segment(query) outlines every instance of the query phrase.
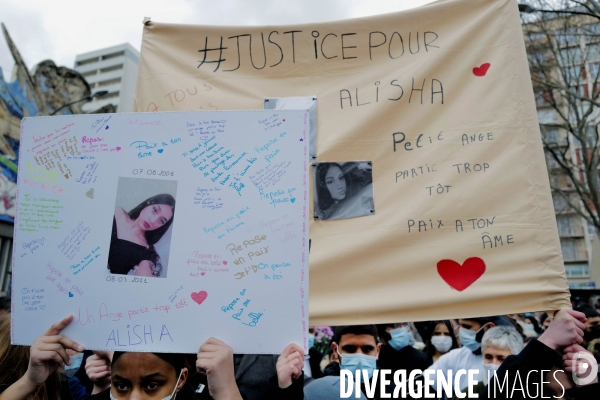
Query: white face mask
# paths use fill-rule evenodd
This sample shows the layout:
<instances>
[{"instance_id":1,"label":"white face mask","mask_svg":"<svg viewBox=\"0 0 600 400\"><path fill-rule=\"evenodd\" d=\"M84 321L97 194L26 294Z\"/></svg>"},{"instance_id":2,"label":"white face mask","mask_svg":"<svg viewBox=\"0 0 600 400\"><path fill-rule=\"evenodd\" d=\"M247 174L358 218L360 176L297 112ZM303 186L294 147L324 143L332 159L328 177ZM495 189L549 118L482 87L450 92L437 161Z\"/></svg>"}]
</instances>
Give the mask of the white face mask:
<instances>
[{"instance_id":1,"label":"white face mask","mask_svg":"<svg viewBox=\"0 0 600 400\"><path fill-rule=\"evenodd\" d=\"M172 393L168 396L162 399L163 400L175 400L176 396L176 392L183 370L181 370ZM112 394L112 385L110 391L109 389L110 400L118 400Z\"/></svg>"},{"instance_id":2,"label":"white face mask","mask_svg":"<svg viewBox=\"0 0 600 400\"><path fill-rule=\"evenodd\" d=\"M495 364L491 363L487 364L488 363L484 363L483 366L485 370L485 379L489 379L493 378L500 366L500 365Z\"/></svg>"},{"instance_id":3,"label":"white face mask","mask_svg":"<svg viewBox=\"0 0 600 400\"><path fill-rule=\"evenodd\" d=\"M431 342L434 347L441 353L445 353L449 351L452 346L452 338L449 336L443 336L439 335L441 336L434 336L431 338Z\"/></svg>"}]
</instances>

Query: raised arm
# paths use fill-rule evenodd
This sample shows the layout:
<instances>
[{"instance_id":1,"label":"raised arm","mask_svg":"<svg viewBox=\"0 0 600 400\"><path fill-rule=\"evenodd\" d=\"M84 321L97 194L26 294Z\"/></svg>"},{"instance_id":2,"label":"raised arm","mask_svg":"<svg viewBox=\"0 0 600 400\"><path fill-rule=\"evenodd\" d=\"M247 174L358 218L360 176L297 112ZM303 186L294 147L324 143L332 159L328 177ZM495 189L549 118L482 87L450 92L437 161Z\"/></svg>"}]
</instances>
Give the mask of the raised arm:
<instances>
[{"instance_id":1,"label":"raised arm","mask_svg":"<svg viewBox=\"0 0 600 400\"><path fill-rule=\"evenodd\" d=\"M70 365L71 363L67 350L72 350L79 352L84 351L84 347L59 333L73 320L73 315L70 316L55 324L42 336L35 340L30 350L30 356L28 368L25 375L0 394L0 400L23 400L38 389L59 366Z\"/></svg>"},{"instance_id":2,"label":"raised arm","mask_svg":"<svg viewBox=\"0 0 600 400\"><path fill-rule=\"evenodd\" d=\"M207 376L208 386L209 392L214 400L242 400L242 397L237 386L235 379L233 356L233 352L230 346L219 340L214 338L210 338L205 342L201 346L197 356L196 367L199 372Z\"/></svg>"}]
</instances>

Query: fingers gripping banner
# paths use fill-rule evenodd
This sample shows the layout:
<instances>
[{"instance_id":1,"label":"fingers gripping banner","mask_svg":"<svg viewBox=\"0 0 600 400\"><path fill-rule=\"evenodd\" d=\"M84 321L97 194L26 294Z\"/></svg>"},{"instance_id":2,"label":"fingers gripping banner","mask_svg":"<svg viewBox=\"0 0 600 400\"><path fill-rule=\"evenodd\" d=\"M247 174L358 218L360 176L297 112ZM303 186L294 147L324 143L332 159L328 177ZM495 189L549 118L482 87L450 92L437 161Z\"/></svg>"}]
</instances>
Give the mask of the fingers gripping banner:
<instances>
[{"instance_id":1,"label":"fingers gripping banner","mask_svg":"<svg viewBox=\"0 0 600 400\"><path fill-rule=\"evenodd\" d=\"M311 192L310 313L311 324L370 323L488 315L569 307L568 293L517 6L515 0L447 0L399 13L328 23L287 26L249 27L186 26L149 22L145 24L135 103L136 111L261 109L267 99L306 97L317 99L316 157L311 172ZM274 174L282 160L274 144L253 150L256 157L266 158ZM283 221L275 203L271 220L263 229L275 235ZM246 185L254 190L268 190L248 176Z\"/></svg>"}]
</instances>

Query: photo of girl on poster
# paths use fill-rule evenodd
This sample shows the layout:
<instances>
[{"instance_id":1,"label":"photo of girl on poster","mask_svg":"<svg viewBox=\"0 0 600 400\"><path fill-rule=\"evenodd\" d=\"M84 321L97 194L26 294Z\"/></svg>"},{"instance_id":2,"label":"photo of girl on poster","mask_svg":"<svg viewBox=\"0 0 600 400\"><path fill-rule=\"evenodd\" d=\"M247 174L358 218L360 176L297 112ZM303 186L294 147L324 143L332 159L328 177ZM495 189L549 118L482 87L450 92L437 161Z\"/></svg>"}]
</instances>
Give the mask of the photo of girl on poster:
<instances>
[{"instance_id":1,"label":"photo of girl on poster","mask_svg":"<svg viewBox=\"0 0 600 400\"><path fill-rule=\"evenodd\" d=\"M175 199L176 181L130 178L120 178L112 227L107 269L113 274L142 276L149 277L166 277L166 270L168 259L168 251L171 237L169 229L173 222L175 210ZM132 201L136 201L135 206L131 207Z\"/></svg>"},{"instance_id":2,"label":"photo of girl on poster","mask_svg":"<svg viewBox=\"0 0 600 400\"><path fill-rule=\"evenodd\" d=\"M330 162L314 164L315 170L315 180L316 190L314 210L314 219L319 220L329 220L349 218L370 215L374 214L372 162L348 162L340 163Z\"/></svg>"}]
</instances>

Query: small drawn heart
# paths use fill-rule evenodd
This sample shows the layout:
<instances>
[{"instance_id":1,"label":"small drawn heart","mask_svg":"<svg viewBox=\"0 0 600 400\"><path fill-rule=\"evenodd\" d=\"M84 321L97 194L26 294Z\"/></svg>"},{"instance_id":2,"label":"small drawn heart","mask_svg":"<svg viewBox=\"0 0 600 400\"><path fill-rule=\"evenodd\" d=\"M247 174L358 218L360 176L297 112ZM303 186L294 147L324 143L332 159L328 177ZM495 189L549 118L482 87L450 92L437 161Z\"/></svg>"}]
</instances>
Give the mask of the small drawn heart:
<instances>
[{"instance_id":1,"label":"small drawn heart","mask_svg":"<svg viewBox=\"0 0 600 400\"><path fill-rule=\"evenodd\" d=\"M158 151L157 149L158 153L162 153L164 150L163 149L159 149Z\"/></svg>"},{"instance_id":2,"label":"small drawn heart","mask_svg":"<svg viewBox=\"0 0 600 400\"><path fill-rule=\"evenodd\" d=\"M298 141L302 142L304 140L302 138Z\"/></svg>"},{"instance_id":3,"label":"small drawn heart","mask_svg":"<svg viewBox=\"0 0 600 400\"><path fill-rule=\"evenodd\" d=\"M473 68L473 74L476 76L481 77L485 76L487 72L491 65L490 63L485 63L478 67Z\"/></svg>"},{"instance_id":4,"label":"small drawn heart","mask_svg":"<svg viewBox=\"0 0 600 400\"><path fill-rule=\"evenodd\" d=\"M222 261L223 265L227 265L227 261L223 261L223 263Z\"/></svg>"},{"instance_id":5,"label":"small drawn heart","mask_svg":"<svg viewBox=\"0 0 600 400\"><path fill-rule=\"evenodd\" d=\"M116 147L116 150L119 151L121 150L121 147Z\"/></svg>"},{"instance_id":6,"label":"small drawn heart","mask_svg":"<svg viewBox=\"0 0 600 400\"><path fill-rule=\"evenodd\" d=\"M86 192L86 196L91 199L93 199L94 193L94 189L92 188L90 189Z\"/></svg>"},{"instance_id":7,"label":"small drawn heart","mask_svg":"<svg viewBox=\"0 0 600 400\"><path fill-rule=\"evenodd\" d=\"M199 292L195 292L191 293L191 296L192 300L199 304L199 305L203 303L207 297L208 295L206 291L201 291Z\"/></svg>"},{"instance_id":8,"label":"small drawn heart","mask_svg":"<svg viewBox=\"0 0 600 400\"><path fill-rule=\"evenodd\" d=\"M285 122L285 119L283 119L282 122Z\"/></svg>"},{"instance_id":9,"label":"small drawn heart","mask_svg":"<svg viewBox=\"0 0 600 400\"><path fill-rule=\"evenodd\" d=\"M46 306L44 305L40 305L40 309L43 310L45 310Z\"/></svg>"},{"instance_id":10,"label":"small drawn heart","mask_svg":"<svg viewBox=\"0 0 600 400\"><path fill-rule=\"evenodd\" d=\"M296 198L290 198L291 203L294 203L296 200Z\"/></svg>"},{"instance_id":11,"label":"small drawn heart","mask_svg":"<svg viewBox=\"0 0 600 400\"><path fill-rule=\"evenodd\" d=\"M477 257L473 257L466 259L462 265L452 260L442 260L437 263L437 271L441 278L451 287L459 291L463 291L480 278L484 273L486 269L485 261Z\"/></svg>"},{"instance_id":12,"label":"small drawn heart","mask_svg":"<svg viewBox=\"0 0 600 400\"><path fill-rule=\"evenodd\" d=\"M201 272L201 274L203 277L206 273L207 272Z\"/></svg>"},{"instance_id":13,"label":"small drawn heart","mask_svg":"<svg viewBox=\"0 0 600 400\"><path fill-rule=\"evenodd\" d=\"M109 128L108 124L105 128L105 130L108 130Z\"/></svg>"},{"instance_id":14,"label":"small drawn heart","mask_svg":"<svg viewBox=\"0 0 600 400\"><path fill-rule=\"evenodd\" d=\"M42 238L38 239L38 241L43 247L45 240L45 238Z\"/></svg>"},{"instance_id":15,"label":"small drawn heart","mask_svg":"<svg viewBox=\"0 0 600 400\"><path fill-rule=\"evenodd\" d=\"M70 292L68 293L69 297L74 297L73 293Z\"/></svg>"}]
</instances>

